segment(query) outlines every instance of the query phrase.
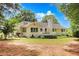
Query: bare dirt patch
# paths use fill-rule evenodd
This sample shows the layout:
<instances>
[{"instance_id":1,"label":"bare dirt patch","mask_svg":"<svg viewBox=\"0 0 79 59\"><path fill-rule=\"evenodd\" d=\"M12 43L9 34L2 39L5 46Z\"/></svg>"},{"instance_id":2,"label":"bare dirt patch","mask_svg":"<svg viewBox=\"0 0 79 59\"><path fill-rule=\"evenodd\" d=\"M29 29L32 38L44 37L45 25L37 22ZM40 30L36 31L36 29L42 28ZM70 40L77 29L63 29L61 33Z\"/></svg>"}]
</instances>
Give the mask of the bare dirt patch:
<instances>
[{"instance_id":1,"label":"bare dirt patch","mask_svg":"<svg viewBox=\"0 0 79 59\"><path fill-rule=\"evenodd\" d=\"M39 54L41 53L36 50L31 50L27 48L27 46L20 45L10 44L7 42L2 41L1 43L0 41L0 56L31 56L29 55L34 56L41 55Z\"/></svg>"},{"instance_id":2,"label":"bare dirt patch","mask_svg":"<svg viewBox=\"0 0 79 59\"><path fill-rule=\"evenodd\" d=\"M15 43L7 43L11 45L11 44L14 45L18 45L23 47L27 47L28 50L37 51L39 52L39 56L69 56L74 55L70 53L65 51L63 48L63 46L56 45L52 45L40 44L33 44L25 43L17 42ZM36 52L31 52L34 54Z\"/></svg>"},{"instance_id":3,"label":"bare dirt patch","mask_svg":"<svg viewBox=\"0 0 79 59\"><path fill-rule=\"evenodd\" d=\"M68 51L69 52L78 56L79 56L79 42L77 41L72 41L68 43L64 46L64 50Z\"/></svg>"},{"instance_id":4,"label":"bare dirt patch","mask_svg":"<svg viewBox=\"0 0 79 59\"><path fill-rule=\"evenodd\" d=\"M70 56L77 55L72 53L71 53L67 51L66 51L63 49L64 45L60 46L62 45L53 45L39 44L33 44L18 42L12 42L0 41L0 55L3 56L8 56L6 55L11 56Z\"/></svg>"}]
</instances>

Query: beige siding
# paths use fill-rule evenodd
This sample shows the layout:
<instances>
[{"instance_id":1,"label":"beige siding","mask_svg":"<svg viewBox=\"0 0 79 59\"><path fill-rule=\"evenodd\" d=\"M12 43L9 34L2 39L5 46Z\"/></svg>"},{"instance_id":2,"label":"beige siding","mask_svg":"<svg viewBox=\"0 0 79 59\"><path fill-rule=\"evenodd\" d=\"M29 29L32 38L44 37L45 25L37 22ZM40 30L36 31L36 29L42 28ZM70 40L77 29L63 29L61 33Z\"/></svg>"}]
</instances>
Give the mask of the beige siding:
<instances>
[{"instance_id":1,"label":"beige siding","mask_svg":"<svg viewBox=\"0 0 79 59\"><path fill-rule=\"evenodd\" d=\"M38 22L34 22L30 23L28 26L24 27L26 28L26 32L22 32L21 29L23 28L18 27L18 31L22 33L24 33L22 34L28 37L32 36L33 35L37 37L38 36L42 34L47 34L45 33L50 34L55 34L62 33L61 30L61 28L57 28L55 32L52 31L52 28L47 27L49 26L44 27L41 27L39 23ZM31 28L38 28L38 32L31 32ZM47 32L45 32L45 27L47 30ZM42 31L39 30L42 28L42 30Z\"/></svg>"}]
</instances>

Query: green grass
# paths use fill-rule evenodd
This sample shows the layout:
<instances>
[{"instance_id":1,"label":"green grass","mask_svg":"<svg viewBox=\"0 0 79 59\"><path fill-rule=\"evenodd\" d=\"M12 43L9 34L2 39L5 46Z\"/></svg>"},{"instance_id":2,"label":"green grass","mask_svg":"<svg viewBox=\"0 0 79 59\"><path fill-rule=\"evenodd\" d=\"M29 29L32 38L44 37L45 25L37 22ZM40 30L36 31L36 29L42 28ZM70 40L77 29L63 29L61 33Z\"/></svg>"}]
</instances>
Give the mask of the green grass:
<instances>
[{"instance_id":1,"label":"green grass","mask_svg":"<svg viewBox=\"0 0 79 59\"><path fill-rule=\"evenodd\" d=\"M59 44L60 44L60 45L68 42L73 40L73 38L68 38L64 37L64 38L52 39L47 39L35 38L18 38L18 40L13 40L13 42L21 42L28 43L41 44L57 44L55 45Z\"/></svg>"}]
</instances>

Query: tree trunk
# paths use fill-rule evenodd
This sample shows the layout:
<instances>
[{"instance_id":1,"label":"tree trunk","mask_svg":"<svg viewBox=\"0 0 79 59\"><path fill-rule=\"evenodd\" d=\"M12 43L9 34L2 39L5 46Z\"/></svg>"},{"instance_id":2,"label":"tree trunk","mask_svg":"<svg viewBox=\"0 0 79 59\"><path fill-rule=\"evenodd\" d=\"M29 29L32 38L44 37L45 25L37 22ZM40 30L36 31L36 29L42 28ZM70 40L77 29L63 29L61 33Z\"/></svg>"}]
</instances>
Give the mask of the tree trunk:
<instances>
[{"instance_id":1,"label":"tree trunk","mask_svg":"<svg viewBox=\"0 0 79 59\"><path fill-rule=\"evenodd\" d=\"M6 40L7 39L7 35L4 35L4 39Z\"/></svg>"}]
</instances>

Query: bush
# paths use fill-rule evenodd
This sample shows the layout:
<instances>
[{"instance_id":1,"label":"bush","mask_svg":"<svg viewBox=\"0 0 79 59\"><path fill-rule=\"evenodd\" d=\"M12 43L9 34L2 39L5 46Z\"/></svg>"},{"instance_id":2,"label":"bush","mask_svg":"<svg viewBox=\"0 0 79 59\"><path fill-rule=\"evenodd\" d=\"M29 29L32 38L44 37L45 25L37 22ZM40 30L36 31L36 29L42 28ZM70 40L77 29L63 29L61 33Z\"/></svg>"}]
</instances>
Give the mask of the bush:
<instances>
[{"instance_id":1,"label":"bush","mask_svg":"<svg viewBox=\"0 0 79 59\"><path fill-rule=\"evenodd\" d=\"M29 38L35 38L35 36L33 35Z\"/></svg>"},{"instance_id":2,"label":"bush","mask_svg":"<svg viewBox=\"0 0 79 59\"><path fill-rule=\"evenodd\" d=\"M74 38L75 37L78 37L79 39L79 31L77 31L73 33Z\"/></svg>"},{"instance_id":3,"label":"bush","mask_svg":"<svg viewBox=\"0 0 79 59\"><path fill-rule=\"evenodd\" d=\"M41 38L40 34L38 37L39 38Z\"/></svg>"},{"instance_id":4,"label":"bush","mask_svg":"<svg viewBox=\"0 0 79 59\"><path fill-rule=\"evenodd\" d=\"M44 35L43 39L44 38L53 39L55 39L58 37L56 35Z\"/></svg>"}]
</instances>

